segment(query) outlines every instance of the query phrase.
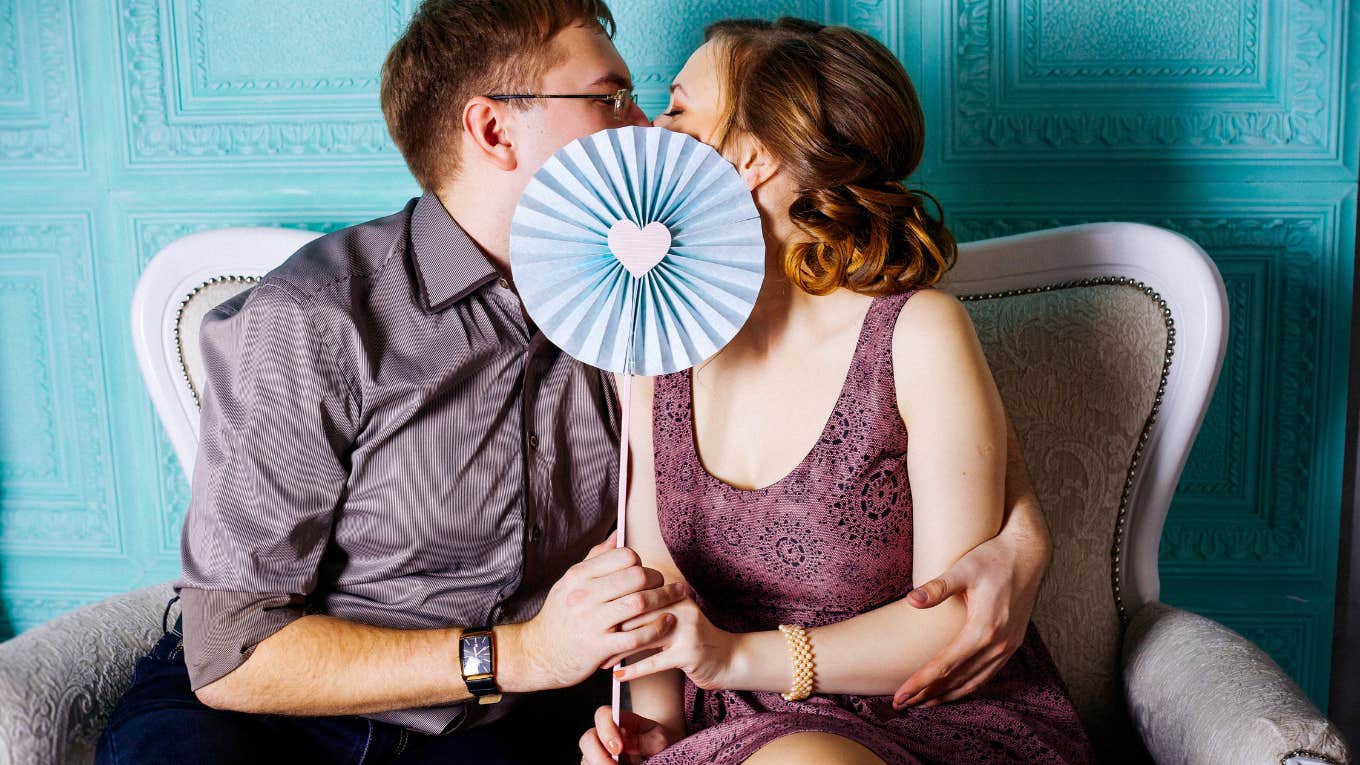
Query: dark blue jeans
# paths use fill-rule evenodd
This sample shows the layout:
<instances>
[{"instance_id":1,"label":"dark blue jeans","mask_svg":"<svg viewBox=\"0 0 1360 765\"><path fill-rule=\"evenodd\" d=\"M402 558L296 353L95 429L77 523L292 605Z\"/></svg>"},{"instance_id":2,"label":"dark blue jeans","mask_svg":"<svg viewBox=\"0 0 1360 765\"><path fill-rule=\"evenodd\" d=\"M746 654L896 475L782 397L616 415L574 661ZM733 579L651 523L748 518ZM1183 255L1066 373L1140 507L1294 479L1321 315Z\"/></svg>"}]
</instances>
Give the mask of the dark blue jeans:
<instances>
[{"instance_id":1,"label":"dark blue jeans","mask_svg":"<svg viewBox=\"0 0 1360 765\"><path fill-rule=\"evenodd\" d=\"M118 703L98 744L96 765L126 765L146 763L194 763L204 765L248 763L350 763L368 765L375 763L425 763L490 765L528 763L580 763L577 739L592 724L594 708L609 701L608 678L603 672L574 689L536 694L507 718L492 724L439 736L424 735L358 716L304 717L247 714L213 709L202 704L192 693L183 655L183 642L179 623L169 628L151 652L137 662L131 686Z\"/></svg>"}]
</instances>

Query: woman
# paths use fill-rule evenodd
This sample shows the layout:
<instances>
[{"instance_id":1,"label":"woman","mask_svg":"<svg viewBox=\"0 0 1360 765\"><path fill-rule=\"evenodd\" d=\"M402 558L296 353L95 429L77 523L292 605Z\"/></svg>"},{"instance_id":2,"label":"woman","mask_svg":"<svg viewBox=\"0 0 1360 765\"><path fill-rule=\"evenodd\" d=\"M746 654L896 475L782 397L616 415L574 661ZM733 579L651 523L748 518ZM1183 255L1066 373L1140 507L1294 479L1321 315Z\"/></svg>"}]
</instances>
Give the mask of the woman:
<instances>
[{"instance_id":1,"label":"woman","mask_svg":"<svg viewBox=\"0 0 1360 765\"><path fill-rule=\"evenodd\" d=\"M973 696L951 704L894 711L890 693L958 633L966 612L958 598L925 612L898 602L918 582L935 576L970 548L996 534L1002 518L1005 443L1003 407L969 318L957 299L932 287L954 263L955 243L942 223L927 213L924 197L900 184L920 161L924 129L919 104L906 73L885 47L856 30L787 19L717 23L673 83L671 104L655 123L713 144L737 167L761 211L767 246L767 276L751 318L728 347L694 370L635 383L630 543L647 565L688 584L694 597L658 616L674 626L652 651L615 673L630 684L633 711L618 730L604 707L580 744L586 762L609 762L609 753L651 756L649 764L748 763L1086 762L1089 746L1057 672L1032 625L1016 656Z\"/></svg>"}]
</instances>

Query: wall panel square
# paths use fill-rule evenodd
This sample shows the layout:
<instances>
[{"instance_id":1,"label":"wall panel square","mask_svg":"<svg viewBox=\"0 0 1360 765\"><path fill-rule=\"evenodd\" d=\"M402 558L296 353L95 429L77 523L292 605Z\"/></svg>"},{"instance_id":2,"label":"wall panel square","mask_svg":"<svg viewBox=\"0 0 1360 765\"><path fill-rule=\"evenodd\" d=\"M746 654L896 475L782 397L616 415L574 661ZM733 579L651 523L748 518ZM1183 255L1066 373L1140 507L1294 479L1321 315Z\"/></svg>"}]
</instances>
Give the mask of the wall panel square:
<instances>
[{"instance_id":1,"label":"wall panel square","mask_svg":"<svg viewBox=\"0 0 1360 765\"><path fill-rule=\"evenodd\" d=\"M81 97L77 82L72 8L66 0L8 0L0 4L0 172L68 170L83 170L85 160L82 146Z\"/></svg>"}]
</instances>

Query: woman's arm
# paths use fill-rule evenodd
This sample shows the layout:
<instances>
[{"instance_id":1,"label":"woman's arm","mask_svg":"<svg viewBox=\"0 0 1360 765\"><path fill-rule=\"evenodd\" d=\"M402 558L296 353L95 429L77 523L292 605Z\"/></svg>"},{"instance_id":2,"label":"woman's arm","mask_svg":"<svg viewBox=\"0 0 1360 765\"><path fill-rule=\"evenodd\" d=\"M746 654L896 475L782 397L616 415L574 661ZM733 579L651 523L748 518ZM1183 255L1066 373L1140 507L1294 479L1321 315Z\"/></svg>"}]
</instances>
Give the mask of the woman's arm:
<instances>
[{"instance_id":1,"label":"woman's arm","mask_svg":"<svg viewBox=\"0 0 1360 765\"><path fill-rule=\"evenodd\" d=\"M663 574L667 583L685 581L675 564L662 538L658 520L653 443L653 377L633 377L629 440L630 450L630 472L628 488L628 520L626 544L638 554L644 567L652 568ZM684 736L682 673L677 670L661 673L630 686L632 709L637 714L660 723L675 741Z\"/></svg>"},{"instance_id":2,"label":"woman's arm","mask_svg":"<svg viewBox=\"0 0 1360 765\"><path fill-rule=\"evenodd\" d=\"M908 463L913 499L913 580L923 582L937 575L970 549L995 535L1001 525L1006 437L1002 404L968 315L957 299L939 290L924 290L909 301L898 320L894 340L894 366L900 413L911 435ZM846 621L809 630L817 665L817 692L885 695L894 693L902 677L912 674L948 644L960 630L967 614L963 603L956 598L923 612L900 600ZM688 600L666 609L676 615L679 624L661 643L663 652L624 668L623 680L671 667L683 669L701 686L746 690L783 691L790 685L790 668L784 637L777 631L726 636L707 623ZM884 636L910 636L904 641Z\"/></svg>"},{"instance_id":3,"label":"woman's arm","mask_svg":"<svg viewBox=\"0 0 1360 765\"><path fill-rule=\"evenodd\" d=\"M1008 417L1005 517L1000 534L974 548L937 578L925 583L918 583L907 600L915 608L930 608L961 594L968 610L968 621L954 641L903 683L894 696L896 708L920 704L928 706L951 702L974 692L1000 669L1022 644L1044 575L1052 558L1051 540L1045 519L1021 452L1017 435Z\"/></svg>"}]
</instances>

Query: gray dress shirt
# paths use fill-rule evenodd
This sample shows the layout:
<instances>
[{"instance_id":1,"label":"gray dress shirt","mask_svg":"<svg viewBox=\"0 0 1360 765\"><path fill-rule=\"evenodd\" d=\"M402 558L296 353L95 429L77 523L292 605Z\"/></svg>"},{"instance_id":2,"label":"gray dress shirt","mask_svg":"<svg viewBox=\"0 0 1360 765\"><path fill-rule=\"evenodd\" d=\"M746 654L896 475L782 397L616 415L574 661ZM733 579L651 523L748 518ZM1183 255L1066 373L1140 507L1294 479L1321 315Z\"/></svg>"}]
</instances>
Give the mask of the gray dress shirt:
<instances>
[{"instance_id":1,"label":"gray dress shirt","mask_svg":"<svg viewBox=\"0 0 1360 765\"><path fill-rule=\"evenodd\" d=\"M214 309L202 322L201 343L206 367L199 449L181 547L185 654L193 689L212 682L241 665L259 642L304 614L324 614L368 624L408 629L521 622L537 614L551 585L609 532L617 496L618 414L612 379L555 348L526 318L515 291L429 192L399 213L342 230L308 244L253 288ZM502 716L516 699L492 706L461 705L390 712L370 716L431 734Z\"/></svg>"}]
</instances>

